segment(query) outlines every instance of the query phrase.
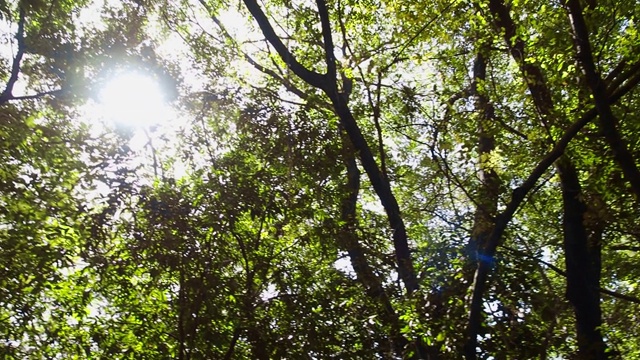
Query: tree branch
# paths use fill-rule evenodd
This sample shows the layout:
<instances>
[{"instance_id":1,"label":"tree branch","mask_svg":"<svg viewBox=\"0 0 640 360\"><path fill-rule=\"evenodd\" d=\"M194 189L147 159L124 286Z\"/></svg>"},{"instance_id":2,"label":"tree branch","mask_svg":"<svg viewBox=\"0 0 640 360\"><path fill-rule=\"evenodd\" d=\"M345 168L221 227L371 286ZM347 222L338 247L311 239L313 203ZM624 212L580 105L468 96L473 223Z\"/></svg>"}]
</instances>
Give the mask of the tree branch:
<instances>
[{"instance_id":1,"label":"tree branch","mask_svg":"<svg viewBox=\"0 0 640 360\"><path fill-rule=\"evenodd\" d=\"M65 89L55 89L57 90L53 90L41 92L35 94L16 96L11 96L5 101L13 101L30 100L42 98L42 97L50 95L57 95L61 94L65 92ZM2 103L0 100L0 104Z\"/></svg>"},{"instance_id":2,"label":"tree branch","mask_svg":"<svg viewBox=\"0 0 640 360\"><path fill-rule=\"evenodd\" d=\"M521 256L534 260L539 263L547 267L562 277L567 277L566 272L562 269L550 263L529 254L527 254L519 250L515 249L502 245L500 247ZM640 298L629 295L619 293L605 288L599 287L598 291L609 296L623 300L638 304L640 304Z\"/></svg>"},{"instance_id":3,"label":"tree branch","mask_svg":"<svg viewBox=\"0 0 640 360\"><path fill-rule=\"evenodd\" d=\"M199 1L208 12L213 22L217 25L225 39L233 44L234 49L239 56L240 56L257 70L269 76L278 81L289 91L303 100L309 100L309 95L304 92L287 79L273 70L259 63L248 54L242 50L236 40L233 38L224 25L213 13L209 8L209 5L203 0ZM321 106L324 108L332 108L329 104L322 102ZM280 69L277 70L281 73Z\"/></svg>"},{"instance_id":4,"label":"tree branch","mask_svg":"<svg viewBox=\"0 0 640 360\"><path fill-rule=\"evenodd\" d=\"M337 77L336 62L334 52L334 47L330 22L328 11L324 0L316 0L320 19L325 52L325 60L327 67L327 80L333 83L337 81Z\"/></svg>"},{"instance_id":5,"label":"tree branch","mask_svg":"<svg viewBox=\"0 0 640 360\"><path fill-rule=\"evenodd\" d=\"M495 23L503 33L503 37L513 58L519 66L526 84L530 91L536 108L541 118L542 123L549 136L551 136L548 116L552 115L553 103L552 98L543 76L541 69L534 63L526 61L526 53L525 42L517 34L517 27L510 14L508 8L504 2L500 0L489 0L489 6L490 10L493 15Z\"/></svg>"},{"instance_id":6,"label":"tree branch","mask_svg":"<svg viewBox=\"0 0 640 360\"><path fill-rule=\"evenodd\" d=\"M25 38L24 40L25 13L24 6L20 5L19 8L19 16L17 32L15 38L16 38L18 47L17 52L13 60L11 72L4 91L0 95L0 104L5 103L13 98L13 89L18 79L20 71L21 62L26 49Z\"/></svg>"},{"instance_id":7,"label":"tree branch","mask_svg":"<svg viewBox=\"0 0 640 360\"><path fill-rule=\"evenodd\" d=\"M401 357L409 342L402 333L399 318L386 292L382 283L365 255L365 249L362 245L356 233L357 223L357 204L360 185L360 174L350 140L344 135L342 136L343 158L347 172L347 181L345 185L345 195L342 201L341 219L343 236L338 245L346 251L356 274L357 278L364 287L368 296L380 304L380 310L378 314L390 327L390 338L393 344L395 353Z\"/></svg>"},{"instance_id":8,"label":"tree branch","mask_svg":"<svg viewBox=\"0 0 640 360\"><path fill-rule=\"evenodd\" d=\"M626 251L630 251L639 252L640 250L640 246L626 245L615 245L607 247L611 250Z\"/></svg>"},{"instance_id":9,"label":"tree branch","mask_svg":"<svg viewBox=\"0 0 640 360\"><path fill-rule=\"evenodd\" d=\"M290 52L282 41L275 32L267 17L258 4L256 0L243 0L245 5L257 22L263 33L267 39L274 47L280 57L296 75L309 84L313 86L324 90L326 87L326 76L308 69L297 60L294 55Z\"/></svg>"},{"instance_id":10,"label":"tree branch","mask_svg":"<svg viewBox=\"0 0 640 360\"><path fill-rule=\"evenodd\" d=\"M375 106L372 100L370 91L367 89L370 104L373 110L373 118L378 138L378 149L380 160L382 175L388 178L383 138L382 133L382 129L380 123L380 117L381 113L380 108L381 93L382 73L378 71L378 77L376 87L376 99Z\"/></svg>"},{"instance_id":11,"label":"tree branch","mask_svg":"<svg viewBox=\"0 0 640 360\"><path fill-rule=\"evenodd\" d=\"M616 72L616 68L609 74L608 78L612 78L607 89L607 93L611 95L612 89L616 89L620 86L627 81L640 73L640 61L635 62L629 69L620 75L618 74L613 74Z\"/></svg>"},{"instance_id":12,"label":"tree branch","mask_svg":"<svg viewBox=\"0 0 640 360\"><path fill-rule=\"evenodd\" d=\"M488 275L491 269L496 249L508 224L527 195L533 188L538 180L548 169L552 164L562 156L569 142L577 135L578 131L597 115L597 109L591 109L570 127L552 149L538 164L524 183L513 191L512 198L504 211L497 216L494 228L487 241L486 248L479 254L480 258L488 261L479 261L474 280L467 331L467 341L465 345L465 358L470 359L476 359L477 335L480 331L482 320L483 304L482 300ZM546 84L542 71L535 63L525 61L526 57L525 42L518 36L516 26L505 3L500 0L489 0L489 6L494 22L501 32L512 56L519 65L545 129L551 137L550 130L547 120L554 115L554 107L550 91ZM616 93L606 100L610 103L614 102L625 93L622 86ZM624 89L628 91L632 89L634 80L625 83Z\"/></svg>"},{"instance_id":13,"label":"tree branch","mask_svg":"<svg viewBox=\"0 0 640 360\"><path fill-rule=\"evenodd\" d=\"M512 198L504 211L496 217L496 222L493 230L487 241L487 246L480 255L485 259L493 259L497 247L508 224L527 195L535 185L538 180L564 152L569 143L583 127L597 116L596 108L592 108L569 127L550 152L541 160L521 186L513 190ZM466 347L467 357L475 356L475 335L480 330L482 307L482 298L486 284L486 280L492 266L492 261L479 261L474 281L468 332L468 343ZM615 91L608 100L611 105L634 88L640 81L640 74L628 80L624 85Z\"/></svg>"},{"instance_id":14,"label":"tree branch","mask_svg":"<svg viewBox=\"0 0 640 360\"><path fill-rule=\"evenodd\" d=\"M405 286L407 292L412 293L419 287L409 247L407 231L401 215L399 205L388 180L382 174L369 145L362 132L348 105L346 97L339 93L335 73L333 79L309 70L293 59L287 59L290 53L275 33L264 13L255 0L243 0L246 6L255 18L267 39L274 47L280 56L288 65L292 71L310 85L323 90L332 102L335 114L339 117L341 124L347 133L356 151L374 189L385 209L392 233L398 271L399 276ZM320 18L329 19L328 12L322 1L319 5ZM328 41L327 37L332 35L325 30L329 30L325 24L323 30L323 36L325 40L325 46L333 44L333 41ZM328 60L332 55L327 55Z\"/></svg>"},{"instance_id":15,"label":"tree branch","mask_svg":"<svg viewBox=\"0 0 640 360\"><path fill-rule=\"evenodd\" d=\"M240 336L242 333L242 328L240 327L236 327L234 331L232 339L228 349L227 350L223 359L226 360L231 360L238 340L239 340Z\"/></svg>"},{"instance_id":16,"label":"tree branch","mask_svg":"<svg viewBox=\"0 0 640 360\"><path fill-rule=\"evenodd\" d=\"M618 119L615 117L607 100L607 92L606 85L597 70L594 61L589 38L589 32L582 13L582 7L579 0L568 0L566 3L571 21L578 60L582 66L585 79L592 93L597 111L599 115L599 123L605 138L612 150L614 158L621 168L635 195L636 200L640 200L640 173L633 157L629 151L617 128Z\"/></svg>"}]
</instances>

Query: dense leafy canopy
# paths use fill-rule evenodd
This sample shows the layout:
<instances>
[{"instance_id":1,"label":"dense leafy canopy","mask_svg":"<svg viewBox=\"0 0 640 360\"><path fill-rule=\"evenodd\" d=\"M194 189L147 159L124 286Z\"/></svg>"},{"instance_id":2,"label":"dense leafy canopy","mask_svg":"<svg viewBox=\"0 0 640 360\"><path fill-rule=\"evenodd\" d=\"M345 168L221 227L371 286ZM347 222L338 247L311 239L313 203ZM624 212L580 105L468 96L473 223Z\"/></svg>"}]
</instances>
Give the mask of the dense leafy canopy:
<instances>
[{"instance_id":1,"label":"dense leafy canopy","mask_svg":"<svg viewBox=\"0 0 640 360\"><path fill-rule=\"evenodd\" d=\"M430 1L344 0L233 2L201 0L51 1L0 2L0 351L2 359L553 359L640 358L640 257L640 121L640 3L632 1L444 0ZM156 79L174 110L170 118L142 128L100 117L100 92L111 78L128 70Z\"/></svg>"}]
</instances>

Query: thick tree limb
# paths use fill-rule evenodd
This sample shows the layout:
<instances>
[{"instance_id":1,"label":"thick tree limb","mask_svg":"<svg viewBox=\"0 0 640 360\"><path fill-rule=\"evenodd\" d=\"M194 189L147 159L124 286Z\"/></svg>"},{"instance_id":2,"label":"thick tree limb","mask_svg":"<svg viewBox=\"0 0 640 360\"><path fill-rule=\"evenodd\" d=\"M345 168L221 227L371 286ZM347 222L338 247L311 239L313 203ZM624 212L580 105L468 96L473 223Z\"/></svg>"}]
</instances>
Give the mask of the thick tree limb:
<instances>
[{"instance_id":1,"label":"thick tree limb","mask_svg":"<svg viewBox=\"0 0 640 360\"><path fill-rule=\"evenodd\" d=\"M593 109L586 113L568 129L552 150L540 161L526 180L517 188L513 190L511 200L504 211L496 217L496 222L484 248L478 250L478 257L486 261L479 261L474 280L469 319L467 330L467 343L465 347L465 355L467 359L475 359L476 355L477 337L481 327L482 305L482 300L488 275L493 265L492 259L495 255L497 246L500 244L502 236L508 224L527 195L534 187L539 178L563 155L566 148L569 143L585 125L595 117L597 111Z\"/></svg>"},{"instance_id":2,"label":"thick tree limb","mask_svg":"<svg viewBox=\"0 0 640 360\"><path fill-rule=\"evenodd\" d=\"M332 33L328 11L325 0L317 0L316 2L321 23L322 34L324 43L325 56L325 60L327 67L327 71L326 78L330 85L332 85L337 91L336 81L337 83L337 74L336 61L334 51L334 46Z\"/></svg>"},{"instance_id":3,"label":"thick tree limb","mask_svg":"<svg viewBox=\"0 0 640 360\"><path fill-rule=\"evenodd\" d=\"M500 0L489 0L489 6L490 10L494 17L494 22L503 33L504 39L514 60L519 64L524 79L530 91L544 127L549 133L550 127L547 117L551 115L551 111L553 107L552 97L547 87L541 70L536 64L526 61L526 50L524 40L517 35L517 27L510 15L509 10L505 3Z\"/></svg>"},{"instance_id":4,"label":"thick tree limb","mask_svg":"<svg viewBox=\"0 0 640 360\"><path fill-rule=\"evenodd\" d=\"M297 60L294 55L290 52L286 46L275 32L266 15L262 10L256 0L243 0L245 5L257 22L260 28L267 39L272 45L280 57L295 74L310 85L324 90L326 86L326 76L308 69Z\"/></svg>"},{"instance_id":5,"label":"thick tree limb","mask_svg":"<svg viewBox=\"0 0 640 360\"><path fill-rule=\"evenodd\" d=\"M232 339L228 349L227 350L223 359L226 360L230 360L233 358L233 354L238 340L239 340L240 336L242 333L242 328L240 327L236 327L234 331Z\"/></svg>"},{"instance_id":6,"label":"thick tree limb","mask_svg":"<svg viewBox=\"0 0 640 360\"><path fill-rule=\"evenodd\" d=\"M381 113L380 108L381 95L382 73L378 72L377 76L376 93L376 100L375 104L373 103L369 89L367 89L368 96L370 104L373 110L373 119L377 134L378 138L378 150L380 161L382 175L388 178L388 174L386 164L386 158L385 154L383 138L382 129L380 123L380 117Z\"/></svg>"},{"instance_id":7,"label":"thick tree limb","mask_svg":"<svg viewBox=\"0 0 640 360\"><path fill-rule=\"evenodd\" d=\"M493 230L487 241L487 247L481 255L487 259L493 259L502 236L508 224L527 195L533 188L538 179L544 174L563 153L569 143L578 133L582 128L597 116L596 108L592 108L568 128L552 150L541 160L521 186L513 190L512 198L504 211L496 217L496 222ZM492 266L492 262L484 261L479 263L474 280L471 309L469 319L467 344L464 352L468 354L473 351L471 356L475 359L476 336L479 332L481 324L482 304L482 299L486 285L487 278ZM640 82L640 76L636 75L627 81L624 86L615 91L609 99L609 103L613 104L630 91ZM476 334L471 339L470 334Z\"/></svg>"},{"instance_id":8,"label":"thick tree limb","mask_svg":"<svg viewBox=\"0 0 640 360\"><path fill-rule=\"evenodd\" d=\"M19 13L18 28L15 37L17 41L18 48L12 62L12 66L9 79L8 80L4 90L0 95L0 105L1 105L10 101L18 101L39 99L46 96L63 94L66 90L64 89L59 89L39 92L34 94L14 96L13 90L20 75L22 60L26 51L26 46L24 34L24 29L26 22L26 14L23 6L19 6Z\"/></svg>"},{"instance_id":9,"label":"thick tree limb","mask_svg":"<svg viewBox=\"0 0 640 360\"><path fill-rule=\"evenodd\" d=\"M478 130L478 144L477 149L479 157L480 177L483 183L477 200L473 226L467 248L470 260L464 268L463 276L467 284L473 280L474 295L472 299L470 318L467 331L469 335L476 339L481 327L481 308L477 306L481 301L477 302L478 298L474 290L480 286L477 270L474 276L474 264L481 264L485 262L482 252L491 237L492 225L497 208L500 185L500 179L493 169L488 166L483 158L489 155L495 148L495 138L489 127L494 115L494 108L480 86L486 79L486 59L482 52L485 49L478 49L474 63L473 70L474 78L471 87L471 91L474 98L475 111L480 114L478 122L476 126ZM476 354L477 340L466 342L464 350L466 358L475 358Z\"/></svg>"},{"instance_id":10,"label":"thick tree limb","mask_svg":"<svg viewBox=\"0 0 640 360\"><path fill-rule=\"evenodd\" d=\"M344 98L340 95L336 95L331 99L336 111L355 148L358 152L363 166L387 214L388 219L393 231L393 238L397 264L399 274L408 292L410 293L418 289L418 283L411 257L406 230L397 201L393 193L389 182L380 170L367 143L362 134L359 127Z\"/></svg>"},{"instance_id":11,"label":"thick tree limb","mask_svg":"<svg viewBox=\"0 0 640 360\"><path fill-rule=\"evenodd\" d=\"M476 204L473 226L468 246L472 261L477 261L475 256L478 250L483 248L490 233L497 210L501 184L500 178L491 166L487 166L486 159L495 149L495 138L491 123L495 120L495 111L485 92L481 90L480 84L486 82L486 59L482 52L483 49L479 49L474 62L472 87L475 111L480 115L476 125L478 134L477 147L479 166L479 176L482 183ZM467 268L465 272L465 281L470 284L473 273L472 269Z\"/></svg>"},{"instance_id":12,"label":"thick tree limb","mask_svg":"<svg viewBox=\"0 0 640 360\"><path fill-rule=\"evenodd\" d=\"M304 100L308 100L309 96L291 82L280 75L273 70L262 65L256 61L249 55L240 49L240 46L227 30L220 20L213 14L205 0L200 0L200 2L209 12L212 20L219 28L226 40L230 41L235 48L237 54L243 58L256 69L278 81L289 91Z\"/></svg>"},{"instance_id":13,"label":"thick tree limb","mask_svg":"<svg viewBox=\"0 0 640 360\"><path fill-rule=\"evenodd\" d=\"M561 179L563 207L563 244L566 273L566 297L573 306L576 320L577 338L580 357L584 359L605 359L606 346L601 333L602 319L600 304L599 287L601 263L600 232L595 240L590 242L584 222L587 207L583 200L581 184L576 169L566 156L559 159L558 172Z\"/></svg>"},{"instance_id":14,"label":"thick tree limb","mask_svg":"<svg viewBox=\"0 0 640 360\"><path fill-rule=\"evenodd\" d=\"M505 210L498 216L492 233L487 242L486 248L479 254L480 258L489 260L479 262L474 281L465 348L465 355L467 359L476 359L477 335L481 329L482 305L482 299L488 274L492 266L492 260L506 227L527 195L532 189L537 181L551 165L563 155L565 148L578 131L597 115L597 109L591 109L570 127L556 144L550 153L542 159L524 183L513 191L512 199ZM489 0L489 6L494 18L494 22L502 33L512 56L520 66L525 80L545 128L549 129L548 119L554 117L554 107L549 89L540 68L534 63L526 61L526 50L524 41L517 36L516 26L505 3L500 0ZM612 96L605 100L609 103L613 103L635 86L639 80L637 74L631 73L625 84L616 90ZM570 170L566 168L561 168L565 172Z\"/></svg>"},{"instance_id":15,"label":"thick tree limb","mask_svg":"<svg viewBox=\"0 0 640 360\"><path fill-rule=\"evenodd\" d=\"M339 118L355 149L374 189L386 211L390 226L393 231L393 239L399 275L408 292L411 293L419 288L411 256L406 230L397 201L392 191L390 183L382 174L369 146L348 105L348 99L339 92L335 71L331 76L323 75L307 69L296 60L277 35L270 24L266 16L255 0L244 0L245 4L258 23L268 41L273 45L281 59L286 62L292 71L310 85L322 89L332 102L336 114ZM332 53L326 56L327 61L333 58L333 42L328 39L331 35L328 11L323 1L318 0L318 4L325 42L325 53ZM334 67L328 66L328 71L333 71Z\"/></svg>"},{"instance_id":16,"label":"thick tree limb","mask_svg":"<svg viewBox=\"0 0 640 360\"><path fill-rule=\"evenodd\" d=\"M361 174L358 168L354 152L349 139L343 136L343 156L347 173L347 181L345 185L345 196L342 202L341 221L343 222L341 239L338 244L340 248L346 251L358 280L365 288L367 295L378 303L380 308L379 315L391 329L389 335L396 355L402 357L405 349L409 342L402 334L399 318L385 290L381 280L377 277L365 255L365 251L356 234L357 220L357 203L360 186L360 178Z\"/></svg>"},{"instance_id":17,"label":"thick tree limb","mask_svg":"<svg viewBox=\"0 0 640 360\"><path fill-rule=\"evenodd\" d=\"M634 193L637 200L640 200L640 172L625 142L622 138L617 128L618 119L615 117L607 100L607 92L606 85L596 68L593 58L589 36L589 32L582 13L582 7L579 0L568 0L566 3L573 30L578 60L582 66L584 76L594 98L595 105L599 115L599 123L604 136L612 150L614 158L621 168Z\"/></svg>"}]
</instances>

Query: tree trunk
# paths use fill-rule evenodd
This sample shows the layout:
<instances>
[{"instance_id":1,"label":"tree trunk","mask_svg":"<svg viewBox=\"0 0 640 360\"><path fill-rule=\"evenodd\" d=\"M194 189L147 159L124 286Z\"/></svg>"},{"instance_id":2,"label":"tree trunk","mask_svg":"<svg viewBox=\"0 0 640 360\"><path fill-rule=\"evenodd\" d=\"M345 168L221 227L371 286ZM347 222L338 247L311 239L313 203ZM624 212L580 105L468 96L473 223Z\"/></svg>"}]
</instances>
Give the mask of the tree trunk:
<instances>
[{"instance_id":1,"label":"tree trunk","mask_svg":"<svg viewBox=\"0 0 640 360\"><path fill-rule=\"evenodd\" d=\"M566 158L562 158L557 164L562 184L562 193L564 213L563 218L564 245L567 281L566 297L574 307L577 327L577 336L580 358L587 360L598 360L607 358L605 352L606 348L600 330L602 324L601 315L599 290L600 270L600 247L598 241L591 246L584 222L586 209L581 192L581 186L575 168Z\"/></svg>"},{"instance_id":2,"label":"tree trunk","mask_svg":"<svg viewBox=\"0 0 640 360\"><path fill-rule=\"evenodd\" d=\"M486 60L481 49L476 56L474 67L474 81L472 85L472 92L475 99L475 108L479 116L477 125L478 133L478 147L479 175L481 186L476 202L476 209L472 231L469 243L469 250L472 260L478 261L477 250L483 248L493 228L497 209L498 197L500 189L500 180L497 174L488 163L488 158L495 149L494 124L494 109L487 96L481 88L481 84L486 80ZM464 274L468 284L471 282L473 274Z\"/></svg>"},{"instance_id":3,"label":"tree trunk","mask_svg":"<svg viewBox=\"0 0 640 360\"><path fill-rule=\"evenodd\" d=\"M574 166L566 155L562 155L556 162L556 167L561 175L561 180L565 210L564 229L567 270L572 267L571 280L567 280L568 285L567 296L575 307L580 353L585 354L604 355L604 345L598 328L601 324L598 289L598 280L589 257L580 256L590 256L588 249L587 233L583 222L584 206L580 197L581 191L577 174ZM526 44L517 34L517 26L510 14L509 9L502 0L489 0L489 7L494 23L500 30L512 56L519 65L524 76L524 80L531 94L532 99L541 117L542 126L549 132L551 122L556 117L551 94L540 68L537 64L526 61ZM474 281L465 348L465 358L471 360L476 358L477 336L481 327L482 300L490 265L484 262L479 262ZM535 179L530 176L520 189L514 190L512 199L503 213L496 217L496 225L490 237L486 250L481 252L490 259L494 254L506 224L533 185L529 180ZM580 287L593 284L595 280L595 288L589 289ZM554 150L561 144L550 138L550 142L555 143ZM594 349L589 345L587 341L593 341ZM598 357L585 357L585 359L601 359ZM589 273L581 275L581 270ZM540 168L541 162L534 172ZM596 290L595 295L589 293Z\"/></svg>"},{"instance_id":4,"label":"tree trunk","mask_svg":"<svg viewBox=\"0 0 640 360\"><path fill-rule=\"evenodd\" d=\"M392 231L392 235L399 275L408 293L413 293L419 286L411 255L407 233L397 200L392 190L390 181L385 177L377 163L371 149L350 109L346 96L338 87L338 76L336 70L336 62L328 10L324 0L316 0L321 24L327 70L324 75L307 68L298 61L278 36L272 26L269 19L256 0L243 0L247 8L259 25L265 37L274 48L282 60L287 64L288 68L308 84L323 91L329 97L342 126L348 135L356 151L358 157L369 179L385 210Z\"/></svg>"},{"instance_id":5,"label":"tree trunk","mask_svg":"<svg viewBox=\"0 0 640 360\"><path fill-rule=\"evenodd\" d=\"M494 227L494 220L497 210L498 197L500 189L500 180L497 174L487 163L487 158L495 148L495 138L493 133L492 124L494 117L494 109L487 96L481 88L486 78L486 60L481 48L477 53L474 65L474 78L472 86L472 93L475 98L475 108L479 115L478 125L478 136L479 175L481 183L481 189L476 201L477 206L474 218L474 222L468 246L470 260L463 270L465 283L470 285L473 281L475 270L483 263L491 260L484 258L482 254L486 254L485 247ZM469 340L465 346L465 358L475 358L477 343L476 339L480 324L469 328Z\"/></svg>"},{"instance_id":6,"label":"tree trunk","mask_svg":"<svg viewBox=\"0 0 640 360\"><path fill-rule=\"evenodd\" d=\"M341 217L343 224L341 231L341 235L338 245L340 249L346 251L358 280L365 288L367 295L376 301L381 309L379 316L390 328L390 341L397 356L401 357L409 341L400 333L400 321L380 281L373 271L364 253L364 249L358 240L356 231L357 225L356 213L357 201L360 185L360 178L361 174L358 168L354 153L348 138L343 137L343 157L347 171L347 182L345 186Z\"/></svg>"},{"instance_id":7,"label":"tree trunk","mask_svg":"<svg viewBox=\"0 0 640 360\"><path fill-rule=\"evenodd\" d=\"M599 117L599 124L602 132L612 151L614 159L619 165L626 179L630 184L631 188L635 195L636 200L640 201L640 172L632 155L628 148L626 143L618 131L618 120L613 113L609 103L606 84L598 72L596 66L591 48L589 37L589 32L583 16L582 6L579 0L568 0L566 3L574 34L574 40L576 47L577 57L583 69L583 73L587 84L592 93L594 101Z\"/></svg>"},{"instance_id":8,"label":"tree trunk","mask_svg":"<svg viewBox=\"0 0 640 360\"><path fill-rule=\"evenodd\" d=\"M414 350L417 359L431 359L426 355L429 351L418 341L412 345L401 332L401 322L383 286L382 282L376 275L366 257L362 246L358 239L356 231L357 226L356 209L358 195L360 187L360 179L361 173L357 165L354 150L349 139L343 135L343 157L347 171L347 178L342 205L341 219L343 223L341 240L338 245L342 250L346 251L358 280L365 288L366 294L377 302L379 307L378 316L389 329L389 340L396 356L403 357L406 350Z\"/></svg>"}]
</instances>

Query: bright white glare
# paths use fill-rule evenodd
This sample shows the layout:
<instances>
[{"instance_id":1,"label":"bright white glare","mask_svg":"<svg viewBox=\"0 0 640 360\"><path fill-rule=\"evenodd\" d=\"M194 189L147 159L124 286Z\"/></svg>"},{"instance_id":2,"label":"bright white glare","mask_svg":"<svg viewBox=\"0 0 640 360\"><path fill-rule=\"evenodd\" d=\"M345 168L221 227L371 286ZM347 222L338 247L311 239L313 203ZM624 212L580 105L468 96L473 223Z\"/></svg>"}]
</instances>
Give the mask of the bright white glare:
<instances>
[{"instance_id":1,"label":"bright white glare","mask_svg":"<svg viewBox=\"0 0 640 360\"><path fill-rule=\"evenodd\" d=\"M149 76L135 72L127 72L118 75L109 81L100 92L99 96L100 108L100 112L106 119L126 126L137 127L143 127L162 123L169 118L172 112L168 105L163 92L159 83Z\"/></svg>"},{"instance_id":2,"label":"bright white glare","mask_svg":"<svg viewBox=\"0 0 640 360\"><path fill-rule=\"evenodd\" d=\"M355 271L352 266L350 259L349 259L345 257L340 258L334 262L334 268L335 268L340 271L351 277L355 277L356 276ZM346 255L346 253L342 253L341 255Z\"/></svg>"}]
</instances>

